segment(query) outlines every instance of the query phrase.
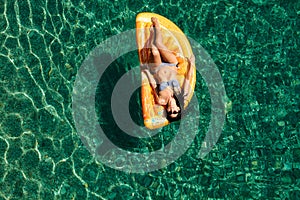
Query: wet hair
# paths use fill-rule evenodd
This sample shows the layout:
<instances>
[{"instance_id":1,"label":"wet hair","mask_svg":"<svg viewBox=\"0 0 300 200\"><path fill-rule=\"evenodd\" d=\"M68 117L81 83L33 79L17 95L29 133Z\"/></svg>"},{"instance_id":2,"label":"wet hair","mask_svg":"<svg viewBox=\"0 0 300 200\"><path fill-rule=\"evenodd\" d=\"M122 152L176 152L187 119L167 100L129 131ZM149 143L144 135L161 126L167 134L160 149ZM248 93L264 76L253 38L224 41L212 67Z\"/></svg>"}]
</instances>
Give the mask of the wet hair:
<instances>
[{"instance_id":1,"label":"wet hair","mask_svg":"<svg viewBox=\"0 0 300 200\"><path fill-rule=\"evenodd\" d=\"M184 106L184 99L182 94L181 93L177 95L173 94L175 95L173 96L176 102L176 105L181 109L178 112L177 116L176 117L172 117L170 116L172 113L167 112L167 120L170 122L172 122L180 120L182 117Z\"/></svg>"}]
</instances>

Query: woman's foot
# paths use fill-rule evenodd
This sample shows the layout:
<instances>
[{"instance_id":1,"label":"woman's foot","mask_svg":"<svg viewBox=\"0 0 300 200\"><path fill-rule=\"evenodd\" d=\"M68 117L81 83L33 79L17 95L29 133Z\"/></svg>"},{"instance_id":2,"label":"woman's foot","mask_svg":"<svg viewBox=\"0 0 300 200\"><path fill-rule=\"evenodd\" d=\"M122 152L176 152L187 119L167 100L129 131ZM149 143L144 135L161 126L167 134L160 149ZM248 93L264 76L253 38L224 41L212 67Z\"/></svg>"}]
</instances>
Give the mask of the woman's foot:
<instances>
[{"instance_id":1,"label":"woman's foot","mask_svg":"<svg viewBox=\"0 0 300 200\"><path fill-rule=\"evenodd\" d=\"M155 30L160 30L160 25L157 18L156 17L152 17L151 20L153 24L153 26L157 29Z\"/></svg>"}]
</instances>

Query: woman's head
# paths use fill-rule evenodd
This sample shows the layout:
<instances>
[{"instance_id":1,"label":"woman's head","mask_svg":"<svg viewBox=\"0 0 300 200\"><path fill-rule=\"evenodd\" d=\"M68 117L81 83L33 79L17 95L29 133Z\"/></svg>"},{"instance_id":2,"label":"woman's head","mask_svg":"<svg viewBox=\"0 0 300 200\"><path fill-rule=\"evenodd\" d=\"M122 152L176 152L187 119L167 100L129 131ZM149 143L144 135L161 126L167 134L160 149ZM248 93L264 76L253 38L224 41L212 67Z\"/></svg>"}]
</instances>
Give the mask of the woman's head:
<instances>
[{"instance_id":1,"label":"woman's head","mask_svg":"<svg viewBox=\"0 0 300 200\"><path fill-rule=\"evenodd\" d=\"M179 120L180 119L181 119L182 110L183 106L183 97L182 99L181 95L175 96L175 95L170 98L170 99L167 106L167 118L170 122Z\"/></svg>"}]
</instances>

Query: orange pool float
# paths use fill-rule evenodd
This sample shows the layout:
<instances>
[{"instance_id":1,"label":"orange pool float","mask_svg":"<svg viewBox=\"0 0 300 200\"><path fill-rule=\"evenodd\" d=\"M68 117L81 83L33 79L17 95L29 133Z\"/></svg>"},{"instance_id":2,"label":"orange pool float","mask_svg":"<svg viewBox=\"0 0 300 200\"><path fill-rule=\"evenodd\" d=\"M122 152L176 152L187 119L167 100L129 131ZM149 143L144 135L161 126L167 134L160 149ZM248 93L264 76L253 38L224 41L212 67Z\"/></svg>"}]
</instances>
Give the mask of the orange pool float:
<instances>
[{"instance_id":1,"label":"orange pool float","mask_svg":"<svg viewBox=\"0 0 300 200\"><path fill-rule=\"evenodd\" d=\"M148 77L144 71L144 67L149 60L149 48L145 48L149 38L150 34L150 28L152 24L151 17L156 17L160 23L161 29L163 36L163 43L175 54L179 64L177 75L177 79L182 87L186 75L188 63L185 58L186 57L190 58L193 54L192 49L189 42L187 38L180 28L176 26L173 22L166 18L160 15L153 13L146 12L144 13L139 13L136 18L136 40L138 48L138 52L141 69L141 97L143 117L145 126L150 129L154 129L162 127L170 123L166 117L166 111L164 106L159 105L155 103L154 95L153 94L154 92L149 83ZM189 81L190 87L192 92L189 93L184 103L184 108L186 108L193 95L196 79L196 70L195 66L192 66L194 70L192 78Z\"/></svg>"}]
</instances>

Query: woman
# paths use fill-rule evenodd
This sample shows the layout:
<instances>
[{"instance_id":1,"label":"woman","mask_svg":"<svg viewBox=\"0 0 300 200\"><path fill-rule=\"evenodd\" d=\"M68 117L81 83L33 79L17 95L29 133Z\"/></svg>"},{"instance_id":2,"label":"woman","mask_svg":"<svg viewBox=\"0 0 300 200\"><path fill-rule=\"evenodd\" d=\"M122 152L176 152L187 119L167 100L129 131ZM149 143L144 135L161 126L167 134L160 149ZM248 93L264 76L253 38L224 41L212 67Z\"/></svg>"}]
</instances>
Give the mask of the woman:
<instances>
[{"instance_id":1,"label":"woman","mask_svg":"<svg viewBox=\"0 0 300 200\"><path fill-rule=\"evenodd\" d=\"M189 84L189 80L192 76L193 71L191 66L194 61L194 56L187 58L188 63L187 74L183 86L183 92L180 86L177 77L178 62L176 57L163 43L161 29L157 18L153 17L151 19L152 23L152 27L150 29L150 47L153 63L149 64L148 62L148 70L144 70L148 78L151 86L154 91L155 100L158 105L166 106L168 120L171 121L177 120L181 118L181 113L183 106L185 98L188 94Z\"/></svg>"}]
</instances>

